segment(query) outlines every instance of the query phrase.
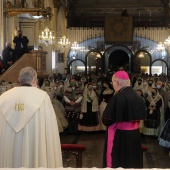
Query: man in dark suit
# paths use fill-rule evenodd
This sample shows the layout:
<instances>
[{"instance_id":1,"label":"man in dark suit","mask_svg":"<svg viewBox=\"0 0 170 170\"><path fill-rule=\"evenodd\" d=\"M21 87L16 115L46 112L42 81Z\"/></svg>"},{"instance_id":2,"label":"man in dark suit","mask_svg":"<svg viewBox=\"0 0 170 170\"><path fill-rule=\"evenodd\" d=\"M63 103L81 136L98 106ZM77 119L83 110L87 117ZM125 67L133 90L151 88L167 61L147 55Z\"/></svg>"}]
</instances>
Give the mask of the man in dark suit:
<instances>
[{"instance_id":1,"label":"man in dark suit","mask_svg":"<svg viewBox=\"0 0 170 170\"><path fill-rule=\"evenodd\" d=\"M15 52L18 60L23 54L24 54L28 52L28 45L29 41L27 37L22 35L22 31L20 30L17 31L17 36L14 37L13 41L15 44Z\"/></svg>"},{"instance_id":2,"label":"man in dark suit","mask_svg":"<svg viewBox=\"0 0 170 170\"><path fill-rule=\"evenodd\" d=\"M3 62L3 66L6 71L15 61L15 52L11 47L11 43L6 43L6 47L2 52Z\"/></svg>"}]
</instances>

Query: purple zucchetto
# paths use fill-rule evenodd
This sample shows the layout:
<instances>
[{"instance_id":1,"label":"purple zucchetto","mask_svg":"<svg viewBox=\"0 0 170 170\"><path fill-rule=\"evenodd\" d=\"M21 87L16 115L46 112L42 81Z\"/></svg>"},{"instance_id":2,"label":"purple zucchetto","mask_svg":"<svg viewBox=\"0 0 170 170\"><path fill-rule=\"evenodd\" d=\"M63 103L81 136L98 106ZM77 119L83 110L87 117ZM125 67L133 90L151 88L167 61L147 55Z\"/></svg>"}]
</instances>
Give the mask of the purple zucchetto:
<instances>
[{"instance_id":1,"label":"purple zucchetto","mask_svg":"<svg viewBox=\"0 0 170 170\"><path fill-rule=\"evenodd\" d=\"M123 71L118 71L113 75L116 77L123 80L129 80L129 76L128 76L127 72Z\"/></svg>"}]
</instances>

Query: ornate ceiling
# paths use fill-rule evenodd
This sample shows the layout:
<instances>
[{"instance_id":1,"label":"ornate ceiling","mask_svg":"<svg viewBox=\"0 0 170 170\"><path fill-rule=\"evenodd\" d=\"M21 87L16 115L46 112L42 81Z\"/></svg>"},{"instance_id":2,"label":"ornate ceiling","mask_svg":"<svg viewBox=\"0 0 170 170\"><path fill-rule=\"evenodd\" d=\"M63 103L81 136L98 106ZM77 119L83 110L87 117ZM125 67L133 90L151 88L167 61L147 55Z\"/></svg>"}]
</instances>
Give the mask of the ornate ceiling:
<instances>
[{"instance_id":1,"label":"ornate ceiling","mask_svg":"<svg viewBox=\"0 0 170 170\"><path fill-rule=\"evenodd\" d=\"M135 25L138 26L145 26L147 22L147 26L169 26L170 1L170 0L53 0L55 8L59 8L61 5L65 7L66 11L66 15L68 19L68 26L102 26L104 23L104 17L107 16L124 15L124 16L128 15L133 17Z\"/></svg>"}]
</instances>

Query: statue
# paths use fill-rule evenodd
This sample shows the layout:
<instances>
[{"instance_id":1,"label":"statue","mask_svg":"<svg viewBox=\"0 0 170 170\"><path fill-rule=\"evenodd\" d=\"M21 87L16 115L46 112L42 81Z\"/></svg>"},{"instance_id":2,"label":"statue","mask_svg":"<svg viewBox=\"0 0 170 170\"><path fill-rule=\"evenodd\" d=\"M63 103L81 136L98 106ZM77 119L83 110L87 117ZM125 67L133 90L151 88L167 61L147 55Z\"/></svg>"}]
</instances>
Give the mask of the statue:
<instances>
[{"instance_id":1,"label":"statue","mask_svg":"<svg viewBox=\"0 0 170 170\"><path fill-rule=\"evenodd\" d=\"M21 0L15 0L15 2L14 6L20 8L22 5Z\"/></svg>"},{"instance_id":2,"label":"statue","mask_svg":"<svg viewBox=\"0 0 170 170\"><path fill-rule=\"evenodd\" d=\"M6 8L11 8L12 5L10 1L7 1L6 4Z\"/></svg>"},{"instance_id":3,"label":"statue","mask_svg":"<svg viewBox=\"0 0 170 170\"><path fill-rule=\"evenodd\" d=\"M32 1L34 8L44 8L44 0L34 0Z\"/></svg>"},{"instance_id":4,"label":"statue","mask_svg":"<svg viewBox=\"0 0 170 170\"><path fill-rule=\"evenodd\" d=\"M15 7L20 8L25 8L29 5L26 3L26 0L15 0L14 5Z\"/></svg>"}]
</instances>

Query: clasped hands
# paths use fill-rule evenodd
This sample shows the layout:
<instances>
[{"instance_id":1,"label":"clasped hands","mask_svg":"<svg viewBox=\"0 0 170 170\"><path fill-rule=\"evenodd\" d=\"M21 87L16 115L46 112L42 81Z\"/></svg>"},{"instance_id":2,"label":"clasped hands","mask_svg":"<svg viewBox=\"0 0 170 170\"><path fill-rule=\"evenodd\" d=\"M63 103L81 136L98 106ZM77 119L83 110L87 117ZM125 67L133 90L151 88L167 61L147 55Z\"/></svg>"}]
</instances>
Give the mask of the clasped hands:
<instances>
[{"instance_id":1,"label":"clasped hands","mask_svg":"<svg viewBox=\"0 0 170 170\"><path fill-rule=\"evenodd\" d=\"M72 101L71 100L69 104L72 106L75 106L76 104L76 102Z\"/></svg>"},{"instance_id":2,"label":"clasped hands","mask_svg":"<svg viewBox=\"0 0 170 170\"><path fill-rule=\"evenodd\" d=\"M11 64L14 62L11 61L7 62L9 65L13 65Z\"/></svg>"},{"instance_id":3,"label":"clasped hands","mask_svg":"<svg viewBox=\"0 0 170 170\"><path fill-rule=\"evenodd\" d=\"M155 111L153 110L156 110L156 107L155 106L153 107L152 108L150 105L149 110Z\"/></svg>"}]
</instances>

